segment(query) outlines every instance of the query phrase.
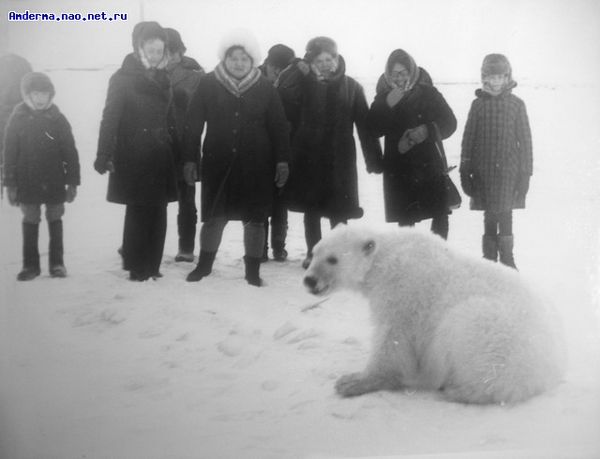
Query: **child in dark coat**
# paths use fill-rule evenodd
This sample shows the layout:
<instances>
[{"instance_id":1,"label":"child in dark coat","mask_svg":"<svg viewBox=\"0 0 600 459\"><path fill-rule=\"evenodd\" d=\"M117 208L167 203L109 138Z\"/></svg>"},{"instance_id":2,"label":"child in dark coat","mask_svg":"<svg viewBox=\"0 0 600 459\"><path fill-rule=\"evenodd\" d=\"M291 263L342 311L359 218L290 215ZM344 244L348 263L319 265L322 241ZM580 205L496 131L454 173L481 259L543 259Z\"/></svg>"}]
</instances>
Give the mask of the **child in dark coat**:
<instances>
[{"instance_id":1,"label":"child in dark coat","mask_svg":"<svg viewBox=\"0 0 600 459\"><path fill-rule=\"evenodd\" d=\"M476 91L476 98L473 102L467 120L463 137L460 170L462 188L467 195L471 197L470 209L484 211L484 233L482 244L484 258L499 262L516 269L513 253L514 241L512 219L512 209L523 209L533 169L532 140L529 122L524 102L512 93L517 84L512 78L512 69L507 58L500 54L490 54L485 57L481 68L482 88Z\"/></svg>"},{"instance_id":2,"label":"child in dark coat","mask_svg":"<svg viewBox=\"0 0 600 459\"><path fill-rule=\"evenodd\" d=\"M22 225L23 237L23 268L16 278L21 281L31 280L40 275L40 257L38 249L39 225L41 221L41 205L45 204L50 237L49 250L49 270L51 276L61 278L67 276L63 260L63 228L62 217L65 211L64 202L74 202L80 180L80 168L78 154L69 122L53 102L55 90L49 77L41 73L29 73L21 80L21 87L23 102L16 106L7 124L4 140L4 185L7 189L10 205L20 206L24 216Z\"/></svg>"}]
</instances>

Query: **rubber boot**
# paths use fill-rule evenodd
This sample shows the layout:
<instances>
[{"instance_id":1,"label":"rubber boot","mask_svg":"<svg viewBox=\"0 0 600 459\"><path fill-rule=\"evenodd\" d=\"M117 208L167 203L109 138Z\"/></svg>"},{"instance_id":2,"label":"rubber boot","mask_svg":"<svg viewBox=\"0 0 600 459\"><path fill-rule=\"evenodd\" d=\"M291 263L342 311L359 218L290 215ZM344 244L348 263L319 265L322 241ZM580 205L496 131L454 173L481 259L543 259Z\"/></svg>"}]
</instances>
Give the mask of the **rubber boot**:
<instances>
[{"instance_id":1,"label":"rubber boot","mask_svg":"<svg viewBox=\"0 0 600 459\"><path fill-rule=\"evenodd\" d=\"M23 243L23 269L17 276L17 280L22 281L29 281L40 275L40 259L38 247L39 228L39 224L23 223L22 225Z\"/></svg>"},{"instance_id":2,"label":"rubber boot","mask_svg":"<svg viewBox=\"0 0 600 459\"><path fill-rule=\"evenodd\" d=\"M513 253L514 243L514 236L498 236L498 249L500 261L503 264L514 269L518 269L515 264Z\"/></svg>"},{"instance_id":3,"label":"rubber boot","mask_svg":"<svg viewBox=\"0 0 600 459\"><path fill-rule=\"evenodd\" d=\"M260 277L259 273L260 269L261 259L256 257L244 256L245 270L245 278L249 284L253 286L260 287L263 285L262 279Z\"/></svg>"},{"instance_id":4,"label":"rubber boot","mask_svg":"<svg viewBox=\"0 0 600 459\"><path fill-rule=\"evenodd\" d=\"M189 273L186 279L189 282L198 282L204 277L208 276L212 271L212 267L216 256L216 252L207 252L201 250L198 263L196 267L193 271Z\"/></svg>"},{"instance_id":5,"label":"rubber boot","mask_svg":"<svg viewBox=\"0 0 600 459\"><path fill-rule=\"evenodd\" d=\"M497 236L485 235L482 238L482 244L483 258L496 262L498 261L498 245Z\"/></svg>"},{"instance_id":6,"label":"rubber boot","mask_svg":"<svg viewBox=\"0 0 600 459\"><path fill-rule=\"evenodd\" d=\"M57 221L48 222L49 234L50 238L49 245L49 270L51 277L58 278L64 278L67 274L63 259L64 250L63 243L63 224L62 220L55 220Z\"/></svg>"}]
</instances>

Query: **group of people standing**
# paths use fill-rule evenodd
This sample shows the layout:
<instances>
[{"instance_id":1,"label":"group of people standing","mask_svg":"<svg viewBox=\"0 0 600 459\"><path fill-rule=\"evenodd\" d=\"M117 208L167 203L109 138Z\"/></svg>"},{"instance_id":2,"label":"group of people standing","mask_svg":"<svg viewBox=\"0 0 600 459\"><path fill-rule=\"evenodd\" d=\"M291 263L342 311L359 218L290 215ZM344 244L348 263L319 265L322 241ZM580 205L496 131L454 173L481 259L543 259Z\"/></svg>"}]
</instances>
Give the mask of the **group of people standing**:
<instances>
[{"instance_id":1,"label":"group of people standing","mask_svg":"<svg viewBox=\"0 0 600 459\"><path fill-rule=\"evenodd\" d=\"M272 47L262 66L259 44L250 32L237 30L224 37L218 48L219 64L207 75L198 63L187 56L180 34L155 22L141 22L133 29L133 52L125 57L121 68L111 77L100 129L95 169L102 174L109 172L107 201L126 205L121 255L131 280L142 281L159 277L166 233L168 203L178 201L179 251L175 260L193 262L197 221L196 184L201 183L201 208L200 251L197 265L186 278L193 283L210 274L227 224L231 220L243 222L245 278L250 285L261 286L260 265L268 258L269 226L274 260L286 260L287 210L303 213L307 255L302 266L309 266L313 248L321 238L321 218L327 218L332 226L362 217L358 189L356 130L368 173L382 173L386 220L406 227L431 218L431 231L447 239L449 226L445 164L440 143L456 131L457 119L427 72L403 49L392 51L377 85L375 99L369 108L362 86L346 74L345 62L332 38L317 37L309 41L303 58L296 57L293 50L281 43ZM524 103L510 92L515 87L509 62L503 55L487 55L482 68L482 84L469 114L464 138L460 173L464 192L472 198L472 208L485 211L484 257L515 267L512 251L512 208L523 207L532 168L531 136ZM7 186L14 185L14 175L8 174ZM385 138L383 151L379 138Z\"/></svg>"}]
</instances>

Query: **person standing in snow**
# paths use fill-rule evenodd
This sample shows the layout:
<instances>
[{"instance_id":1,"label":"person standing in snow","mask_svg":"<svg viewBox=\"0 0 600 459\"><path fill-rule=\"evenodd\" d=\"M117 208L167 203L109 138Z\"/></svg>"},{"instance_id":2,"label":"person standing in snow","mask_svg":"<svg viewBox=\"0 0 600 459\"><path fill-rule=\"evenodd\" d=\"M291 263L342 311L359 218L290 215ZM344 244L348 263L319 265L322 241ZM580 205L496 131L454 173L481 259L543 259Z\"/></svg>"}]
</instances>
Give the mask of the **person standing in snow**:
<instances>
[{"instance_id":1,"label":"person standing in snow","mask_svg":"<svg viewBox=\"0 0 600 459\"><path fill-rule=\"evenodd\" d=\"M270 221L271 231L271 245L273 252L273 260L281 262L287 259L288 254L285 248L288 225L288 214L286 205L282 198L282 189L275 185L273 209ZM269 49L268 55L263 64L259 68L264 76L274 84L282 70L288 67L295 57L294 51L285 45L281 44L276 44ZM262 257L262 261L268 261L269 218L267 218L264 225L265 229L265 240Z\"/></svg>"},{"instance_id":2,"label":"person standing in snow","mask_svg":"<svg viewBox=\"0 0 600 459\"><path fill-rule=\"evenodd\" d=\"M166 47L168 42L166 31L157 22L141 22L134 27L132 38L134 52L126 56L121 67L110 79L107 98L100 127L97 156L94 164L95 170L101 174L109 172L107 201L126 205L122 250L123 268L130 273L129 278L133 281L142 281L163 276L159 270L163 254L167 225L167 204L177 200L176 164L179 147L171 86L165 68L168 62Z\"/></svg>"},{"instance_id":3,"label":"person standing in snow","mask_svg":"<svg viewBox=\"0 0 600 459\"><path fill-rule=\"evenodd\" d=\"M484 211L484 234L482 240L483 258L497 261L516 269L513 252L514 243L512 209L525 209L525 201L533 168L532 140L529 121L524 102L511 92L518 85L512 78L512 68L507 58L501 54L489 54L484 58L481 70L482 88L476 90L476 99L472 102L465 128L462 143L460 174L463 191L470 197L470 209Z\"/></svg>"},{"instance_id":4,"label":"person standing in snow","mask_svg":"<svg viewBox=\"0 0 600 459\"><path fill-rule=\"evenodd\" d=\"M168 40L169 63L166 68L171 80L177 125L177 130L180 141L182 140L184 122L189 103L195 91L200 79L205 73L203 69L195 59L185 56L186 48L178 31L171 28L166 28ZM197 209L195 201L196 185L188 185L183 178L183 170L178 169L178 213L177 217L178 235L178 252L175 258L175 262L193 262L196 235Z\"/></svg>"},{"instance_id":5,"label":"person standing in snow","mask_svg":"<svg viewBox=\"0 0 600 459\"><path fill-rule=\"evenodd\" d=\"M62 217L65 211L64 202L74 202L80 182L80 167L78 154L70 125L66 118L53 103L55 88L48 76L41 73L29 73L21 80L21 90L23 102L16 106L7 124L4 142L4 173L3 182L8 191L10 205L20 206L23 214L22 230L23 238L23 268L16 278L20 281L31 280L40 275L40 256L38 248L39 226L41 219L41 205L45 204L50 239L49 244L49 270L51 277L60 278L66 277L67 273L63 259L63 226Z\"/></svg>"},{"instance_id":6,"label":"person standing in snow","mask_svg":"<svg viewBox=\"0 0 600 459\"><path fill-rule=\"evenodd\" d=\"M382 169L386 222L397 222L401 226L411 226L420 221L432 218L431 231L446 239L449 231L449 212L444 177L444 166L436 143L451 136L457 128L457 121L451 109L440 92L433 86L431 78L405 50L397 49L392 52L387 60L384 73L379 80L376 90L376 95L368 114L367 121L369 128L378 136L386 136Z\"/></svg>"},{"instance_id":7,"label":"person standing in snow","mask_svg":"<svg viewBox=\"0 0 600 459\"><path fill-rule=\"evenodd\" d=\"M280 99L272 83L262 75L257 66L260 61L259 47L253 35L246 31L237 30L222 39L218 52L220 61L215 70L202 79L190 104L184 136L184 173L188 184L194 183L198 166L197 156L205 126L206 134L203 144L200 173L202 186L201 218L203 223L200 233L200 258L196 268L187 277L188 282L197 281L210 274L225 226L231 220L242 220L244 229L245 265L245 279L250 285L261 286L260 265L264 241L264 221L273 208L273 183L282 188L288 177L289 141L289 129Z\"/></svg>"},{"instance_id":8,"label":"person standing in snow","mask_svg":"<svg viewBox=\"0 0 600 459\"><path fill-rule=\"evenodd\" d=\"M381 156L381 149L378 140L366 129L365 122L368 107L362 86L346 74L345 61L338 51L336 43L329 37L315 37L308 42L304 59L280 73L277 86L289 118L296 121L292 129L292 159L290 165L290 180L283 193L289 210L304 213L304 224L307 255L302 267L307 268L311 261L313 248L321 238L321 217L329 218L331 227L364 216L359 204L354 125L356 125L368 172L376 171L375 159Z\"/></svg>"}]
</instances>

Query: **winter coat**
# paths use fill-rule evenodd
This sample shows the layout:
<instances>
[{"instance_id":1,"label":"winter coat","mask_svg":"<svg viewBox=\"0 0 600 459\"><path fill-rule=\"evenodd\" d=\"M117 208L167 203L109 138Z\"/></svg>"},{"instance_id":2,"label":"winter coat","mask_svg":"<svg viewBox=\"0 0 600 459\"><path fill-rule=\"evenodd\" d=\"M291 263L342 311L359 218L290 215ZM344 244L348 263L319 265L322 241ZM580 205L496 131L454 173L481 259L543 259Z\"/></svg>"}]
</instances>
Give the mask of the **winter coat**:
<instances>
[{"instance_id":1,"label":"winter coat","mask_svg":"<svg viewBox=\"0 0 600 459\"><path fill-rule=\"evenodd\" d=\"M463 135L460 172L471 176L472 189L470 205L471 210L487 210L496 213L525 207L524 199L517 200L517 190L522 176L531 176L533 172L532 140L529 122L524 102L512 93L512 89L516 86L514 82L498 96L494 96L480 89L475 92L477 97L472 103Z\"/></svg>"},{"instance_id":2,"label":"winter coat","mask_svg":"<svg viewBox=\"0 0 600 459\"><path fill-rule=\"evenodd\" d=\"M345 62L339 55L339 66L331 80L319 81L312 72L305 76L294 64L280 74L277 85L290 120L296 120L297 125L293 126L292 147L292 159L290 165L290 177L284 189L284 196L290 210L300 212L312 211L328 218L343 220L362 217L363 211L359 205L357 169L357 155L354 134L354 124L356 127L367 167L370 171L374 157L381 156L381 148L378 141L366 128L365 123L368 107L362 86L353 79L345 75Z\"/></svg>"},{"instance_id":3,"label":"winter coat","mask_svg":"<svg viewBox=\"0 0 600 459\"><path fill-rule=\"evenodd\" d=\"M188 109L189 103L192 98L201 77L206 73L196 60L186 56L182 56L181 61L173 68L168 70L170 80L171 80L177 125L178 134L181 140L183 133L185 118Z\"/></svg>"},{"instance_id":4,"label":"winter coat","mask_svg":"<svg viewBox=\"0 0 600 459\"><path fill-rule=\"evenodd\" d=\"M116 203L130 205L164 205L177 199L176 166L179 150L171 87L165 71L158 70L152 75L134 55L130 54L125 59L121 68L110 79L107 98L101 123L97 159L112 160L115 171L109 177L107 200Z\"/></svg>"},{"instance_id":5,"label":"winter coat","mask_svg":"<svg viewBox=\"0 0 600 459\"><path fill-rule=\"evenodd\" d=\"M383 183L386 221L410 224L447 212L446 199L447 195L444 180L444 167L436 143L451 136L457 128L457 121L451 109L439 91L431 84L431 80L426 72L421 72L419 79L412 89L391 109L385 100L390 90L380 85L367 117L368 126L378 136L385 136L383 166ZM406 131L425 124L428 129L428 138L402 155L398 150L398 143ZM436 125L442 139L436 139Z\"/></svg>"},{"instance_id":6,"label":"winter coat","mask_svg":"<svg viewBox=\"0 0 600 459\"><path fill-rule=\"evenodd\" d=\"M201 170L201 217L204 222L215 216L222 216L230 220L261 222L270 214L273 203L273 187L277 163L290 161L289 130L280 99L272 83L263 76L251 87L239 97L232 94L217 80L214 70L201 79L196 92L190 104L184 136L184 162L195 162L200 145L202 150ZM206 123L206 136L200 142Z\"/></svg>"},{"instance_id":7,"label":"winter coat","mask_svg":"<svg viewBox=\"0 0 600 459\"><path fill-rule=\"evenodd\" d=\"M17 202L29 204L61 204L65 202L66 193L65 185L80 185L80 165L77 151L69 122L54 103L44 110L34 110L23 101L16 107L8 121L4 143L4 186L17 188Z\"/></svg>"}]
</instances>

